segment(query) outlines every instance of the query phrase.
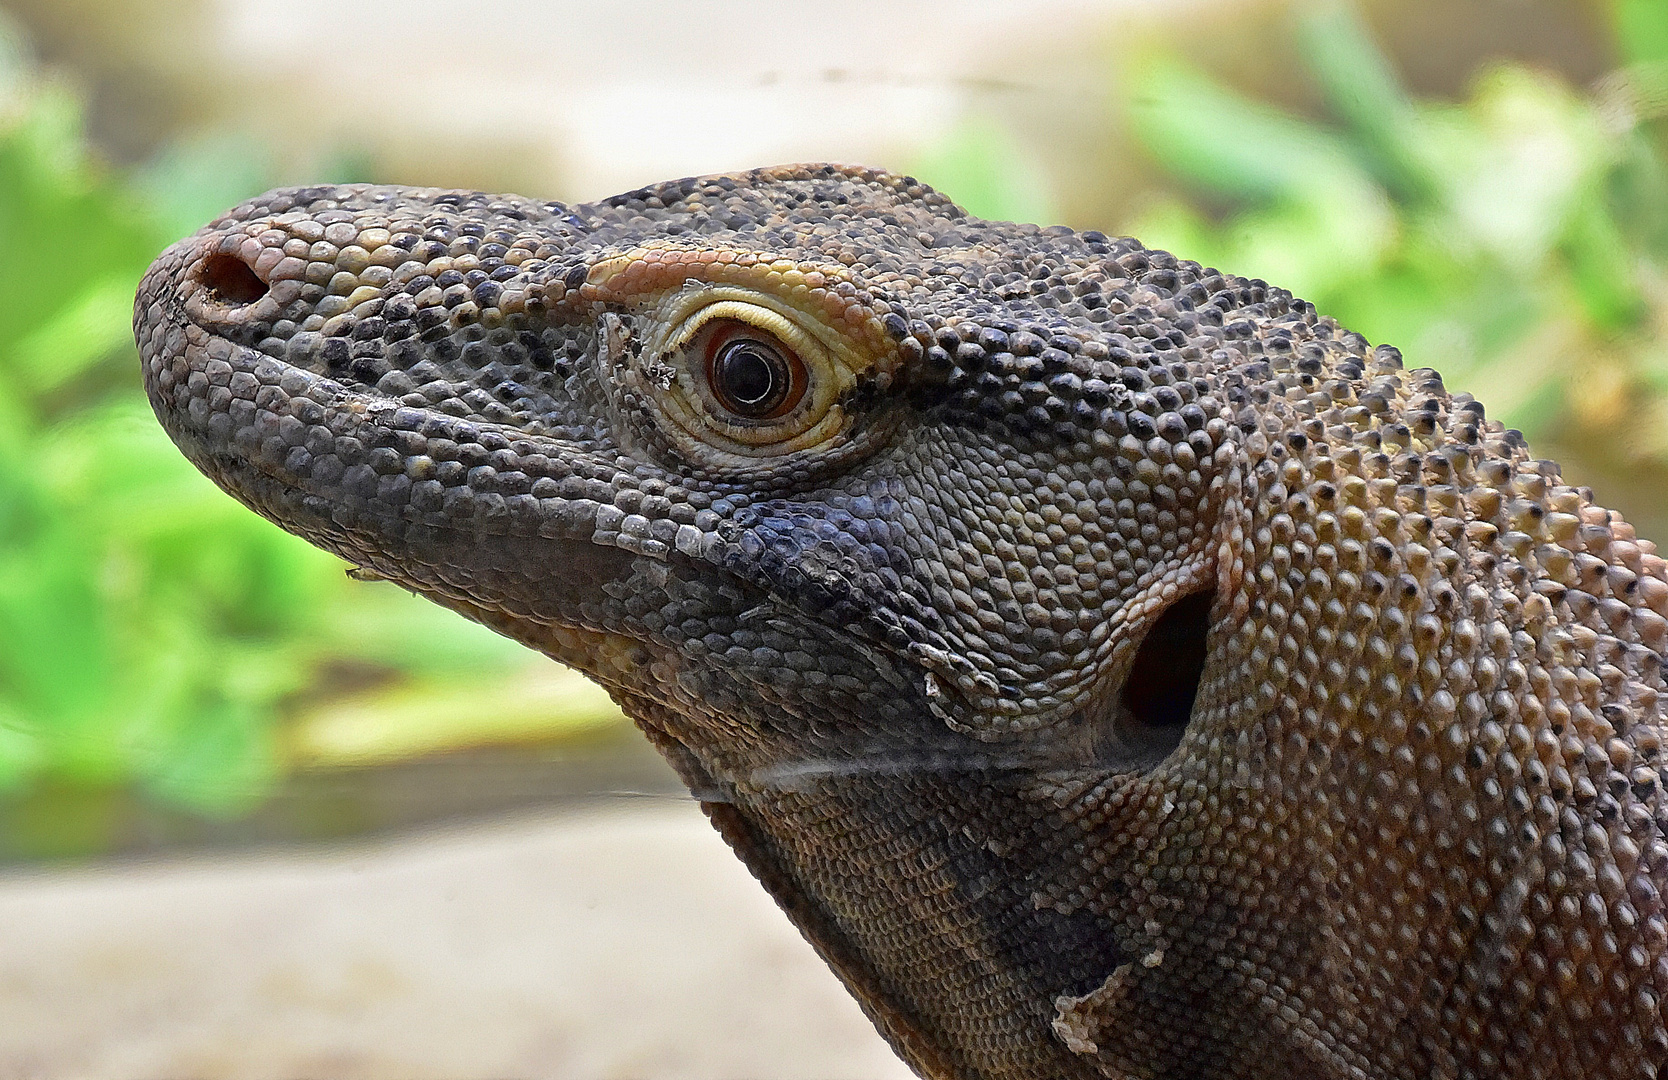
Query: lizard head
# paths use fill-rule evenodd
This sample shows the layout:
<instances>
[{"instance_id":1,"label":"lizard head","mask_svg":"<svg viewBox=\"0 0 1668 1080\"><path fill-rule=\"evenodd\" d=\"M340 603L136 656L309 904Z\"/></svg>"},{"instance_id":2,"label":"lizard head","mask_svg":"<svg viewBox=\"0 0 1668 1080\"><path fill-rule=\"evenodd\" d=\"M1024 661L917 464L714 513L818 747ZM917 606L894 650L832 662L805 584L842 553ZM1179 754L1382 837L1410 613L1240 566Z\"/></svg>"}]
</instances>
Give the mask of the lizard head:
<instances>
[{"instance_id":1,"label":"lizard head","mask_svg":"<svg viewBox=\"0 0 1668 1080\"><path fill-rule=\"evenodd\" d=\"M1181 338L1261 291L1221 275L1200 281L1167 256L1094 234L979 221L910 178L826 166L682 181L575 208L505 197L358 186L277 191L245 204L165 253L144 281L136 315L152 403L169 432L204 471L259 512L362 567L459 609L724 737L725 752L771 768L989 744L1080 759L1149 763L1178 742L1198 677L1218 574L1210 496L1232 444L1220 384L1203 379L1213 359ZM771 702L774 731L739 740L760 700ZM810 728L844 717L864 728L814 742Z\"/></svg>"},{"instance_id":2,"label":"lizard head","mask_svg":"<svg viewBox=\"0 0 1668 1080\"><path fill-rule=\"evenodd\" d=\"M979 221L911 178L828 165L682 180L575 207L505 196L361 186L278 190L244 204L162 254L143 282L134 317L152 407L184 452L217 483L280 526L587 672L609 688L707 803L714 820L918 1070L929 1077L1535 1075L1544 1038L1573 1076L1602 1058L1616 1075L1668 1046L1661 784L1668 563L1472 402L1281 291L1094 233Z\"/></svg>"}]
</instances>

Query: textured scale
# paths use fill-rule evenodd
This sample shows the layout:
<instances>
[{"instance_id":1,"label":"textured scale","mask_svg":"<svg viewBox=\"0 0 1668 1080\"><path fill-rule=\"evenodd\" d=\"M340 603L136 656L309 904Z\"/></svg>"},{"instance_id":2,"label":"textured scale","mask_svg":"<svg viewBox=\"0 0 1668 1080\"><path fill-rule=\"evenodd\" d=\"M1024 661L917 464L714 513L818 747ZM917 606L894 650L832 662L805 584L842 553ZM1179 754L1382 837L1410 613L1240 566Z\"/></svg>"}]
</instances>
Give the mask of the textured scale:
<instances>
[{"instance_id":1,"label":"textured scale","mask_svg":"<svg viewBox=\"0 0 1668 1080\"><path fill-rule=\"evenodd\" d=\"M1662 790L1668 568L1652 546L1463 396L1277 289L1091 232L979 221L911 178L826 165L669 182L583 207L472 193L357 186L280 190L244 204L162 254L141 287L134 320L152 406L187 456L229 492L287 529L591 674L610 690L691 785L716 825L917 1071L933 1078L1659 1078L1668 1076L1668 810ZM675 320L710 300L809 329L816 402L780 436L704 413Z\"/></svg>"}]
</instances>

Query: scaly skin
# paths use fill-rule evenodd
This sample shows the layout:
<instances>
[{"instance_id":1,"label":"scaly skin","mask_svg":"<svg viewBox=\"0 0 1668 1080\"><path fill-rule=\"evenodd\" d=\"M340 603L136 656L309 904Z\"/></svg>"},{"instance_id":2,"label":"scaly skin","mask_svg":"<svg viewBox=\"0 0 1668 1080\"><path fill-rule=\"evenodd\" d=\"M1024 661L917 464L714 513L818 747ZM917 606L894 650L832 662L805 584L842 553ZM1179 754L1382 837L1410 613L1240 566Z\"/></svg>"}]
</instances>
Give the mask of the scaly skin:
<instances>
[{"instance_id":1,"label":"scaly skin","mask_svg":"<svg viewBox=\"0 0 1668 1080\"><path fill-rule=\"evenodd\" d=\"M978 221L912 179L825 165L672 182L581 207L470 193L354 186L281 190L246 203L164 253L142 283L135 319L152 406L184 453L227 491L290 531L586 672L603 683L680 771L725 836L920 1075L937 1078L1658 1077L1668 1056L1668 812L1659 783L1668 575L1654 548L1428 370L1412 371L1285 292L1092 233Z\"/></svg>"}]
</instances>

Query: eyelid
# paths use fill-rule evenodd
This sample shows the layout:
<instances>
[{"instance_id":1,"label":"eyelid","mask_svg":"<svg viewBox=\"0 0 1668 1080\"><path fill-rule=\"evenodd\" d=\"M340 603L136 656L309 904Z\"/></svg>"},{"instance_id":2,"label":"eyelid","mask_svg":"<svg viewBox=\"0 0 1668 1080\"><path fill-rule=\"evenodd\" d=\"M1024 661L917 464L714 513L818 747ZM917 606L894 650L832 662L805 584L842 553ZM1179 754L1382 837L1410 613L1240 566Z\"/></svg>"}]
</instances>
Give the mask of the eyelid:
<instances>
[{"instance_id":1,"label":"eyelid","mask_svg":"<svg viewBox=\"0 0 1668 1080\"><path fill-rule=\"evenodd\" d=\"M745 322L775 335L808 362L818 348L832 359L839 383L838 390L841 394L855 384L859 375L873 369L875 360L858 349L852 340L835 328L806 315L774 295L729 285L700 285L665 296L653 318L665 329L668 336L654 345L665 356L682 347L711 319L723 317Z\"/></svg>"},{"instance_id":2,"label":"eyelid","mask_svg":"<svg viewBox=\"0 0 1668 1080\"><path fill-rule=\"evenodd\" d=\"M773 337L809 367L819 355L827 355L833 352L826 341L783 313L750 300L719 300L702 307L679 328L679 332L663 347L667 354L683 349L711 322L721 319L745 324ZM829 368L828 375L834 382L832 397L836 397L855 385L856 377L847 364L840 363L838 355L831 355L829 364L816 366Z\"/></svg>"}]
</instances>

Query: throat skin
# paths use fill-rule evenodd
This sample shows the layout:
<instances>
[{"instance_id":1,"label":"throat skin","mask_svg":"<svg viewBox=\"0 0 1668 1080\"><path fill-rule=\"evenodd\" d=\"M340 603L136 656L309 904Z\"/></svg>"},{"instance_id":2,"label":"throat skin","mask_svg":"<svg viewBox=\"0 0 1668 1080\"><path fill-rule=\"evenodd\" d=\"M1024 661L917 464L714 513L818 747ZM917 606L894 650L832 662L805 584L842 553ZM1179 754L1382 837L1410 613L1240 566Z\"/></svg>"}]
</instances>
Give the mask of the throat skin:
<instances>
[{"instance_id":1,"label":"throat skin","mask_svg":"<svg viewBox=\"0 0 1668 1080\"><path fill-rule=\"evenodd\" d=\"M1018 1066L1063 1077L1096 1077L1100 1071L1047 1035L1053 1011L1046 991L1106 954L1105 940L1088 938L1094 956L1013 954L1018 935L998 933L972 912L989 911L1000 926L1030 904L988 881L990 859L968 851L970 843L940 806L900 803L895 785L843 789L834 797L789 796L744 804L704 802L702 807L716 828L853 993L882 1034L917 1072L928 1077L1003 1076ZM967 1024L999 1031L1030 1013L1020 1038L965 1052L953 1032ZM942 909L950 901L969 908L969 916L945 926ZM896 927L876 926L866 913L881 907L895 912ZM918 971L924 967L937 973L938 992L922 993ZM1063 920L1037 916L1037 940ZM910 889L897 889L900 869L912 873ZM840 868L834 884L825 880L830 865ZM965 990L966 998L942 993L949 988ZM930 925L935 933L908 933Z\"/></svg>"},{"instance_id":2,"label":"throat skin","mask_svg":"<svg viewBox=\"0 0 1668 1080\"><path fill-rule=\"evenodd\" d=\"M134 324L153 410L184 453L228 493L292 533L584 672L605 686L679 772L713 823L918 1074L937 1080L1085 1078L1659 1080L1668 1061L1668 808L1662 785L1668 567L1654 547L1464 394L1276 287L1093 232L978 220L909 176L835 165L797 165L669 182L576 207L506 195L362 185L282 189L240 205L164 252L140 286Z\"/></svg>"}]
</instances>

